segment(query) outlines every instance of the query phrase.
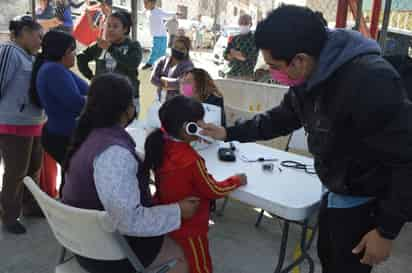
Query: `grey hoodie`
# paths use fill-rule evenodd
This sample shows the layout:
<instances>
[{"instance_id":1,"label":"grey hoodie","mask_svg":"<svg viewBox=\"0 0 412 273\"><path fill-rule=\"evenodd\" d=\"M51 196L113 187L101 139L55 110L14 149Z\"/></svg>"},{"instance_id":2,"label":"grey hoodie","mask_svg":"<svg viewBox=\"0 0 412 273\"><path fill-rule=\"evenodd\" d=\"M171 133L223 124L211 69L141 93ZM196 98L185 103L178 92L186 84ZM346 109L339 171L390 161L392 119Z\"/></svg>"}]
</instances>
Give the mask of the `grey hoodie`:
<instances>
[{"instance_id":1,"label":"grey hoodie","mask_svg":"<svg viewBox=\"0 0 412 273\"><path fill-rule=\"evenodd\" d=\"M45 117L43 110L32 103L29 94L29 90L33 61L33 57L15 43L11 42L8 42L0 45L0 125L38 125L44 123Z\"/></svg>"},{"instance_id":2,"label":"grey hoodie","mask_svg":"<svg viewBox=\"0 0 412 273\"><path fill-rule=\"evenodd\" d=\"M336 70L349 61L358 56L366 54L381 54L381 50L379 44L374 40L365 38L361 33L355 31L340 29L328 30L328 38L326 43L321 52L318 65L316 70L307 82L307 90L329 78Z\"/></svg>"}]
</instances>

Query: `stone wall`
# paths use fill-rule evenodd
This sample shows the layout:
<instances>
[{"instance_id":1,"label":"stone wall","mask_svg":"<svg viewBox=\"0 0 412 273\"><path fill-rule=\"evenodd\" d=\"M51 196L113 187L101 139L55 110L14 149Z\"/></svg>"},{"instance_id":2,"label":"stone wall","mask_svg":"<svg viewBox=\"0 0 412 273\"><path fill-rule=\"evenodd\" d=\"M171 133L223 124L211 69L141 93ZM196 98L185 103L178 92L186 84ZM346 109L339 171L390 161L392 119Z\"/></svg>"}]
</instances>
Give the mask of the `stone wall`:
<instances>
[{"instance_id":1,"label":"stone wall","mask_svg":"<svg viewBox=\"0 0 412 273\"><path fill-rule=\"evenodd\" d=\"M0 30L5 30L8 28L8 24L9 20L18 15L24 14L25 12L29 10L29 0L0 0Z\"/></svg>"}]
</instances>

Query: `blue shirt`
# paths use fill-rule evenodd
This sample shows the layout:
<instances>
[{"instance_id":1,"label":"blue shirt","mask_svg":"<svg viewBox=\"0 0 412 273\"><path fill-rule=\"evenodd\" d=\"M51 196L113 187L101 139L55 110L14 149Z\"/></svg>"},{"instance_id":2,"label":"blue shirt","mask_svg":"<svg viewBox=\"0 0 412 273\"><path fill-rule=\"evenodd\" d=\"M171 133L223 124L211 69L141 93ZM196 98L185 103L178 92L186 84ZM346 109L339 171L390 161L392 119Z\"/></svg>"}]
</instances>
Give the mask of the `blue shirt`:
<instances>
[{"instance_id":1,"label":"blue shirt","mask_svg":"<svg viewBox=\"0 0 412 273\"><path fill-rule=\"evenodd\" d=\"M63 15L63 25L66 27L73 27L74 25L73 19L72 16L72 12L70 6L69 6L65 8Z\"/></svg>"},{"instance_id":2,"label":"blue shirt","mask_svg":"<svg viewBox=\"0 0 412 273\"><path fill-rule=\"evenodd\" d=\"M76 120L82 110L85 103L85 99L88 89L88 85L87 83L61 64L54 62L46 62L41 67L37 76L36 86L40 101L45 110L48 119L46 127L49 132L59 135L66 136L71 136L72 133L76 126Z\"/></svg>"},{"instance_id":3,"label":"blue shirt","mask_svg":"<svg viewBox=\"0 0 412 273\"><path fill-rule=\"evenodd\" d=\"M352 208L363 205L364 204L374 199L370 197L365 197L353 196L343 195L330 192L328 196L328 203L327 207L330 208Z\"/></svg>"}]
</instances>

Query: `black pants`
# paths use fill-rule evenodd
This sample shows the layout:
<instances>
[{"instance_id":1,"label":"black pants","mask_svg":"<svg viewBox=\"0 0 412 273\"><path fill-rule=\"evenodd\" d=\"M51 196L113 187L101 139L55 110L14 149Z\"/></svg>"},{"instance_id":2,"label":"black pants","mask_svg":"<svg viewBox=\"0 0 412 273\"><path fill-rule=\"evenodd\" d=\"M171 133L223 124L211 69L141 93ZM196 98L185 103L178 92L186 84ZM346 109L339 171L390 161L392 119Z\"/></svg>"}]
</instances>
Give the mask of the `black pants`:
<instances>
[{"instance_id":1,"label":"black pants","mask_svg":"<svg viewBox=\"0 0 412 273\"><path fill-rule=\"evenodd\" d=\"M361 264L360 261L364 253L356 255L351 252L360 242L364 235L376 227L375 211L377 207L375 202L373 201L357 207L345 209L335 208L327 208L327 198L325 197L322 202L319 218L318 254L321 262L323 273L370 273L372 268L370 266Z\"/></svg>"},{"instance_id":2,"label":"black pants","mask_svg":"<svg viewBox=\"0 0 412 273\"><path fill-rule=\"evenodd\" d=\"M62 194L62 190L65 182L64 175L65 171L64 170L64 164L66 157L67 150L69 146L70 142L70 136L64 136L51 133L46 129L45 125L42 132L42 136L41 140L44 150L60 165L61 169L61 182L59 191L60 197Z\"/></svg>"},{"instance_id":3,"label":"black pants","mask_svg":"<svg viewBox=\"0 0 412 273\"><path fill-rule=\"evenodd\" d=\"M130 237L126 236L126 239L134 253L140 261L145 268L151 265L159 254L164 241L164 236L142 238ZM87 270L90 273L134 273L136 272L131 264L128 260L112 261L101 261L87 258L76 255L75 257L83 269Z\"/></svg>"},{"instance_id":4,"label":"black pants","mask_svg":"<svg viewBox=\"0 0 412 273\"><path fill-rule=\"evenodd\" d=\"M59 135L51 133L44 126L42 133L42 137L41 141L44 149L49 155L51 155L62 167L65 160L67 149L70 143L70 137L68 136Z\"/></svg>"}]
</instances>

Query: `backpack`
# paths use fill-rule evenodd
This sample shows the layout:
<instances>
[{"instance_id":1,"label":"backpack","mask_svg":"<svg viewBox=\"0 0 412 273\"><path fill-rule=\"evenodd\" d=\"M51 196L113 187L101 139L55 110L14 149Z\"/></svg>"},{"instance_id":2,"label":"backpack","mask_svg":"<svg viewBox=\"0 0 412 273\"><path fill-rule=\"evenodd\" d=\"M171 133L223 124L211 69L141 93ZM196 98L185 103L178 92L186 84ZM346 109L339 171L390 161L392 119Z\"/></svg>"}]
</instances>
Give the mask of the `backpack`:
<instances>
[{"instance_id":1,"label":"backpack","mask_svg":"<svg viewBox=\"0 0 412 273\"><path fill-rule=\"evenodd\" d=\"M384 56L384 57L397 71L400 75L404 85L408 97L412 102L412 58L406 55L405 56L399 55L393 55L389 56Z\"/></svg>"}]
</instances>

